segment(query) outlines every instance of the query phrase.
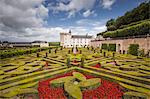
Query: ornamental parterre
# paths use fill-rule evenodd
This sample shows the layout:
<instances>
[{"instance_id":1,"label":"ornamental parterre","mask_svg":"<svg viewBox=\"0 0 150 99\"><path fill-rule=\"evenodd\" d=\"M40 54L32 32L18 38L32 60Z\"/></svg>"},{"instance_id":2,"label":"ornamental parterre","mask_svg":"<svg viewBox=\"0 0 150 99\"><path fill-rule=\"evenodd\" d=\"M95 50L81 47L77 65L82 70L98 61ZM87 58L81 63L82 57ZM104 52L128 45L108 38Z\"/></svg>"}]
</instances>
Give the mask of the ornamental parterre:
<instances>
[{"instance_id":1,"label":"ornamental parterre","mask_svg":"<svg viewBox=\"0 0 150 99\"><path fill-rule=\"evenodd\" d=\"M72 72L67 73L60 75L62 76L57 76L53 78L52 78L42 81L39 82L38 90L40 99L76 99L121 99L123 95L123 89L119 84L102 79L89 75L81 73L76 71L72 71Z\"/></svg>"}]
</instances>

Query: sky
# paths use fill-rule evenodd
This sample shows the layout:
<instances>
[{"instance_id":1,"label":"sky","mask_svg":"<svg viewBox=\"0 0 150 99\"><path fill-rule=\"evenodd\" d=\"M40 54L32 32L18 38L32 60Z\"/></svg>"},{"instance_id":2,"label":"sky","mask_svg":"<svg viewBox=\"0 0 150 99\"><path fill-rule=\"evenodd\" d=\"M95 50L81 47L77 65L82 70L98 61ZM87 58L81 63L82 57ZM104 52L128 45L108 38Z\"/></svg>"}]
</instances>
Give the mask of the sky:
<instances>
[{"instance_id":1,"label":"sky","mask_svg":"<svg viewBox=\"0 0 150 99\"><path fill-rule=\"evenodd\" d=\"M147 0L0 0L0 41L5 41L20 42L40 40L43 41L56 42L60 41L60 35L59 37L60 32L69 32L70 29L72 32L72 34L85 35L87 34L90 35L96 36L96 34L102 32L106 30L106 26L105 25L108 20L112 18L118 18L116 17L121 16L127 11L129 11L138 6L138 5Z\"/></svg>"}]
</instances>

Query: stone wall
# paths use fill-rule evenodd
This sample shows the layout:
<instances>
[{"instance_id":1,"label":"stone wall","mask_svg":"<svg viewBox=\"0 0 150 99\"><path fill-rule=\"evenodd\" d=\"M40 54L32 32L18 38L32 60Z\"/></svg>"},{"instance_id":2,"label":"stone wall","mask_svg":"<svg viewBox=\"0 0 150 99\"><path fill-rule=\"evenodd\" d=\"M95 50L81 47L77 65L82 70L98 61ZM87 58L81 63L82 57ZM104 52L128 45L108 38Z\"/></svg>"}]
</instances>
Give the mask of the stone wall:
<instances>
[{"instance_id":1,"label":"stone wall","mask_svg":"<svg viewBox=\"0 0 150 99\"><path fill-rule=\"evenodd\" d=\"M145 37L147 38L138 38L126 39L122 39L110 40L96 41L91 41L90 45L94 47L102 47L100 46L104 43L109 44L111 43L112 45L113 43L116 44L116 49L118 53L121 49L121 52L123 52L123 49L126 53L128 49L128 48L130 45L131 44L139 44L139 48L142 49L144 49L146 53L149 49L150 51L150 37Z\"/></svg>"}]
</instances>

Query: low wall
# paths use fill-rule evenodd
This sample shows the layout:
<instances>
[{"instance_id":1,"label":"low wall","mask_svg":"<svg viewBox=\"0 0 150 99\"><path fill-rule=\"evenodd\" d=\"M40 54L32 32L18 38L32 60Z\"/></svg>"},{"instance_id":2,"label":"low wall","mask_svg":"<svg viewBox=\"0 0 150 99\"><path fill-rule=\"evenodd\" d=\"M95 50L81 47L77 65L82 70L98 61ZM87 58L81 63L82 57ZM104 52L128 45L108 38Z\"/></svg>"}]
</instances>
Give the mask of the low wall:
<instances>
[{"instance_id":1,"label":"low wall","mask_svg":"<svg viewBox=\"0 0 150 99\"><path fill-rule=\"evenodd\" d=\"M113 43L116 44L116 48L117 52L121 50L123 53L123 49L126 53L128 49L128 48L130 45L131 44L139 44L139 48L142 49L144 49L146 53L149 49L150 51L150 37L145 37L147 38L140 38L128 39L124 39L110 40L96 41L91 41L90 45L94 47L102 47L100 46L104 43L109 44L111 43L112 45Z\"/></svg>"}]
</instances>

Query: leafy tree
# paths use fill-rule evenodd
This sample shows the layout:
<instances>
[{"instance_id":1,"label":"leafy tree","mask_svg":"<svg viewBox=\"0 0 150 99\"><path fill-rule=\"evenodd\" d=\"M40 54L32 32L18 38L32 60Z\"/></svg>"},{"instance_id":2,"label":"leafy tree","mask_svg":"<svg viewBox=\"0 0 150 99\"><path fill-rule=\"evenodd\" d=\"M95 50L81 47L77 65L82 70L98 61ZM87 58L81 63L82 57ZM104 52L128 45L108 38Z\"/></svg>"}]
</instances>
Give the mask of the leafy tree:
<instances>
[{"instance_id":1,"label":"leafy tree","mask_svg":"<svg viewBox=\"0 0 150 99\"><path fill-rule=\"evenodd\" d=\"M115 21L115 19L111 19L107 21L106 25L107 27L110 26L114 25Z\"/></svg>"},{"instance_id":2,"label":"leafy tree","mask_svg":"<svg viewBox=\"0 0 150 99\"><path fill-rule=\"evenodd\" d=\"M129 24L133 22L136 22L142 20L149 19L149 10L150 2L147 3L145 2L141 4L136 8L135 8L132 10L127 12L122 16L117 18L114 24L117 29L123 25L125 25Z\"/></svg>"},{"instance_id":3,"label":"leafy tree","mask_svg":"<svg viewBox=\"0 0 150 99\"><path fill-rule=\"evenodd\" d=\"M132 23L135 23L140 21L143 20L149 19L149 12L150 0L149 2L145 2L141 3L138 7L135 8L130 11L127 11L124 15L119 17L116 19L112 19L108 20L106 24L107 28L107 31L106 31L102 33L98 33L97 35L102 35L108 32L109 31L113 31L118 29L122 29L126 27L126 25L132 24L133 25Z\"/></svg>"}]
</instances>

